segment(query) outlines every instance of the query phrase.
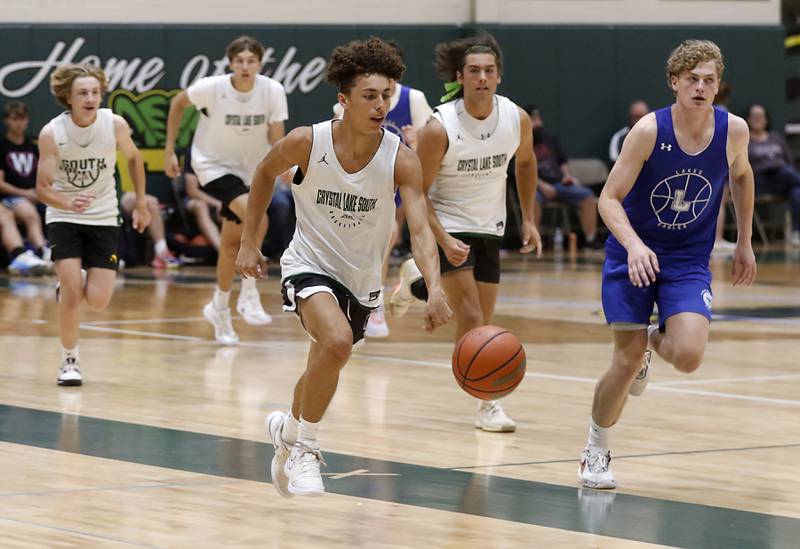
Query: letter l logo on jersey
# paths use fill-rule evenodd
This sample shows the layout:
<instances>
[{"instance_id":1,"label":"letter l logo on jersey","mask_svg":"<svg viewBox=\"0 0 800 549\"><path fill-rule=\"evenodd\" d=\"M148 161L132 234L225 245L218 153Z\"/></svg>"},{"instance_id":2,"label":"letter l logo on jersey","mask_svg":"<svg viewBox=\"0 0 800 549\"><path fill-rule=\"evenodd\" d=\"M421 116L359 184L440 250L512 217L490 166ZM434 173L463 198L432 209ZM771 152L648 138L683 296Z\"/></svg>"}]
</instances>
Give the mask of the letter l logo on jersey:
<instances>
[{"instance_id":1,"label":"letter l logo on jersey","mask_svg":"<svg viewBox=\"0 0 800 549\"><path fill-rule=\"evenodd\" d=\"M672 203L670 207L673 211L680 212L686 212L691 208L691 203L684 201L685 194L686 190L680 189L674 191L674 198Z\"/></svg>"}]
</instances>

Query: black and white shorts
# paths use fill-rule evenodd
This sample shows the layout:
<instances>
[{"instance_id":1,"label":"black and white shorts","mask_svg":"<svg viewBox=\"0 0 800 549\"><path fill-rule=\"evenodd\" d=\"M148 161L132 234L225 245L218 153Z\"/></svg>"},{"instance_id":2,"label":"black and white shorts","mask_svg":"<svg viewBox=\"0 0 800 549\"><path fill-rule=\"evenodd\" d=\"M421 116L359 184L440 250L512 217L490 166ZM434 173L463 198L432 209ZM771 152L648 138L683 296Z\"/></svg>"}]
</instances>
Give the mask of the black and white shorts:
<instances>
[{"instance_id":1,"label":"black and white shorts","mask_svg":"<svg viewBox=\"0 0 800 549\"><path fill-rule=\"evenodd\" d=\"M240 178L230 174L225 175L201 186L201 190L219 200L222 204L219 215L239 225L242 221L238 215L229 209L229 204L238 197L244 194L248 194L249 189Z\"/></svg>"},{"instance_id":2,"label":"black and white shorts","mask_svg":"<svg viewBox=\"0 0 800 549\"><path fill-rule=\"evenodd\" d=\"M337 301L348 322L353 334L353 345L364 339L367 321L373 309L364 306L343 285L331 278L323 275L310 273L291 276L282 281L283 311L296 312L302 324L302 318L298 310L298 300L306 299L317 293L323 292L331 294Z\"/></svg>"},{"instance_id":3,"label":"black and white shorts","mask_svg":"<svg viewBox=\"0 0 800 549\"><path fill-rule=\"evenodd\" d=\"M99 226L65 222L53 222L46 225L47 236L52 252L52 261L73 258L80 258L84 269L95 268L100 268L118 271L118 261L119 227L115 226Z\"/></svg>"}]
</instances>

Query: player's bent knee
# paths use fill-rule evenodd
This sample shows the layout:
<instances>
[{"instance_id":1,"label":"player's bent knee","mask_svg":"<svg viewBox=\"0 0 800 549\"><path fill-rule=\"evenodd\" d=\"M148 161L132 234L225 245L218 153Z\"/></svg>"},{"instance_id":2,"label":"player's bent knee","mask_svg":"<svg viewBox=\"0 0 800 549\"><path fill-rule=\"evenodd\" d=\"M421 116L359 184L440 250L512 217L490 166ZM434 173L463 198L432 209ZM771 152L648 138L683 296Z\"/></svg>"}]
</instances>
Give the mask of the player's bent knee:
<instances>
[{"instance_id":1,"label":"player's bent knee","mask_svg":"<svg viewBox=\"0 0 800 549\"><path fill-rule=\"evenodd\" d=\"M464 306L458 313L458 324L469 330L483 325L483 316L480 308L471 306Z\"/></svg>"},{"instance_id":2,"label":"player's bent knee","mask_svg":"<svg viewBox=\"0 0 800 549\"><path fill-rule=\"evenodd\" d=\"M69 307L78 307L81 303L83 299L83 288L79 285L72 287L61 285L59 292L59 300L62 305Z\"/></svg>"},{"instance_id":3,"label":"player's bent knee","mask_svg":"<svg viewBox=\"0 0 800 549\"><path fill-rule=\"evenodd\" d=\"M352 332L343 330L328 334L318 340L323 349L324 355L334 362L344 365L351 353L353 344L352 341Z\"/></svg>"},{"instance_id":4,"label":"player's bent knee","mask_svg":"<svg viewBox=\"0 0 800 549\"><path fill-rule=\"evenodd\" d=\"M613 368L618 372L626 377L634 377L638 372L641 369L644 357L644 352L640 355L636 354L628 354L615 356L613 364Z\"/></svg>"},{"instance_id":5,"label":"player's bent knee","mask_svg":"<svg viewBox=\"0 0 800 549\"><path fill-rule=\"evenodd\" d=\"M102 311L106 309L111 300L112 292L104 293L87 291L86 296L86 301L89 308L95 311Z\"/></svg>"},{"instance_id":6,"label":"player's bent knee","mask_svg":"<svg viewBox=\"0 0 800 549\"><path fill-rule=\"evenodd\" d=\"M673 364L676 369L684 373L691 373L697 370L702 362L703 354L704 353L690 350L688 351L682 351L677 354L674 359Z\"/></svg>"}]
</instances>

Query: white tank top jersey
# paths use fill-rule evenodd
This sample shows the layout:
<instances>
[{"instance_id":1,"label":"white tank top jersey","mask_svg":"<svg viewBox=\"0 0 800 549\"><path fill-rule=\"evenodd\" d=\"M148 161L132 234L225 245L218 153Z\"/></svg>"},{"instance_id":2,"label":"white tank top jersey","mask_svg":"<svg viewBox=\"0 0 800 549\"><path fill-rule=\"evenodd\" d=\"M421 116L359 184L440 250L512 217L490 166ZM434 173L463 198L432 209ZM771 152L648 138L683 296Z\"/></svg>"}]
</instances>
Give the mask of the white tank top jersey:
<instances>
[{"instance_id":1,"label":"white tank top jersey","mask_svg":"<svg viewBox=\"0 0 800 549\"><path fill-rule=\"evenodd\" d=\"M245 93L238 91L233 87L230 74L202 78L187 88L188 98L201 113L192 145L191 164L202 186L227 174L237 176L248 188L257 166L271 148L267 133L269 124L288 119L288 112L286 94L281 83L262 75L256 75L253 89Z\"/></svg>"},{"instance_id":2,"label":"white tank top jersey","mask_svg":"<svg viewBox=\"0 0 800 549\"><path fill-rule=\"evenodd\" d=\"M394 219L395 164L400 141L393 133L385 131L378 149L367 165L356 173L347 173L338 162L333 145L331 120L313 125L313 141L307 172L301 182L292 186L297 218L296 229L292 240L281 259L282 279L299 274L310 273L325 275L345 286L362 305L372 308L382 305L382 264L388 245Z\"/></svg>"},{"instance_id":3,"label":"white tank top jersey","mask_svg":"<svg viewBox=\"0 0 800 549\"><path fill-rule=\"evenodd\" d=\"M68 196L78 193L90 194L95 197L88 208L82 213L60 209L48 206L46 210L46 223L59 222L68 222L86 225L115 226L119 225L119 213L115 178L116 152L116 142L112 110L99 108L95 121L87 127L80 127L73 122L69 112L62 113L51 121L57 152L57 165L53 185L56 190Z\"/></svg>"},{"instance_id":4,"label":"white tank top jersey","mask_svg":"<svg viewBox=\"0 0 800 549\"><path fill-rule=\"evenodd\" d=\"M429 190L429 197L440 223L448 233L469 233L501 237L504 233L506 218L505 198L506 194L506 173L509 162L518 148L520 141L520 116L518 107L507 98L496 94L497 126L483 139L470 133L459 120L459 116L468 116L461 99L440 105L435 110L433 115L445 128L448 138L448 147L436 179Z\"/></svg>"}]
</instances>

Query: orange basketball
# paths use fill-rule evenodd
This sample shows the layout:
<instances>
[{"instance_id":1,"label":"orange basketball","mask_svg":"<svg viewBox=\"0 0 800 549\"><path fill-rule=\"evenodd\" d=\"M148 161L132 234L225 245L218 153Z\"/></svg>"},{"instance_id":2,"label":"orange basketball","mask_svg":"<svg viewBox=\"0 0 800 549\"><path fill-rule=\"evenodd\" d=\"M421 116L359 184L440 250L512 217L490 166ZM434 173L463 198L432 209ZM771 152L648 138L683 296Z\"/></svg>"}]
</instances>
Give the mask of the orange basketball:
<instances>
[{"instance_id":1,"label":"orange basketball","mask_svg":"<svg viewBox=\"0 0 800 549\"><path fill-rule=\"evenodd\" d=\"M452 360L452 370L458 384L462 389L471 395L484 400L495 400L507 395L513 391L523 379L526 369L526 357L524 349L517 337L507 330L496 326L482 326L466 333L455 347Z\"/></svg>"}]
</instances>

